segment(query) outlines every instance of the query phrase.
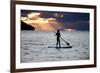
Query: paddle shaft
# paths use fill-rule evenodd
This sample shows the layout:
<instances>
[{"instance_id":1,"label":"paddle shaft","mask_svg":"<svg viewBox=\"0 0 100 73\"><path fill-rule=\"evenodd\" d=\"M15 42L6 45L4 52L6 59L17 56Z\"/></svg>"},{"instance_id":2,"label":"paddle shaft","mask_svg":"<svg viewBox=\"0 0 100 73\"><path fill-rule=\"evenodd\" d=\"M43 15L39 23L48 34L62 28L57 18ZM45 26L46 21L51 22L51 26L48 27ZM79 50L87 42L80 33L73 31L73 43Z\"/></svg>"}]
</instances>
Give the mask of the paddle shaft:
<instances>
[{"instance_id":1,"label":"paddle shaft","mask_svg":"<svg viewBox=\"0 0 100 73\"><path fill-rule=\"evenodd\" d=\"M61 37L60 38L69 46L71 45Z\"/></svg>"}]
</instances>

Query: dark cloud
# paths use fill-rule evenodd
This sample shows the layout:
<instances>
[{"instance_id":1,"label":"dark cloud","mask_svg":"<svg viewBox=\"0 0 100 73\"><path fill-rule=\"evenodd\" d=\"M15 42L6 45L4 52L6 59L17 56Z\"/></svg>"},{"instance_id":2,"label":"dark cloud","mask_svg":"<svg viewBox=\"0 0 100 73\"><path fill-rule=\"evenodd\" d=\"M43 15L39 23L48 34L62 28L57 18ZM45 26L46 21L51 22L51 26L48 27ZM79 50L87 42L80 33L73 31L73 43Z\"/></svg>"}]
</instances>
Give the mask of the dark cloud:
<instances>
[{"instance_id":1,"label":"dark cloud","mask_svg":"<svg viewBox=\"0 0 100 73\"><path fill-rule=\"evenodd\" d=\"M57 18L55 19L65 27L63 28L71 28L77 30L85 31L89 31L89 13L85 13L73 12L63 12L49 11L42 11L28 10L21 10L21 16L28 16L26 15L32 12L37 12L41 13L40 17L45 18Z\"/></svg>"}]
</instances>

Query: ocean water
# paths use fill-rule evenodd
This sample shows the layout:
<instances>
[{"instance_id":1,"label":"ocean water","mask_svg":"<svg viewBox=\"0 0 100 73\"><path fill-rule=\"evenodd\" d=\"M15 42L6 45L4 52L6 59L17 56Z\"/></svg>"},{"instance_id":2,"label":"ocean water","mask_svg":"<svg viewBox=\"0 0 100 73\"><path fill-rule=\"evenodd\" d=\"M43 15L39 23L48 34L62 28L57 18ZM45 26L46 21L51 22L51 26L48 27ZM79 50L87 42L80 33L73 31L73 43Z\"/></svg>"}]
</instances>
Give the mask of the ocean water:
<instances>
[{"instance_id":1,"label":"ocean water","mask_svg":"<svg viewBox=\"0 0 100 73\"><path fill-rule=\"evenodd\" d=\"M21 55L21 62L24 63L37 62L41 62L56 61L67 61L72 60L70 61L75 60L88 60L89 58L89 31L83 31L67 32L61 31L61 37L72 45L72 48L63 48L59 49L53 48L48 48L48 46L55 47L56 45L56 37L54 32L42 31L21 31L21 53L20 51ZM62 39L61 41L61 46L63 47L67 46L65 42Z\"/></svg>"}]
</instances>

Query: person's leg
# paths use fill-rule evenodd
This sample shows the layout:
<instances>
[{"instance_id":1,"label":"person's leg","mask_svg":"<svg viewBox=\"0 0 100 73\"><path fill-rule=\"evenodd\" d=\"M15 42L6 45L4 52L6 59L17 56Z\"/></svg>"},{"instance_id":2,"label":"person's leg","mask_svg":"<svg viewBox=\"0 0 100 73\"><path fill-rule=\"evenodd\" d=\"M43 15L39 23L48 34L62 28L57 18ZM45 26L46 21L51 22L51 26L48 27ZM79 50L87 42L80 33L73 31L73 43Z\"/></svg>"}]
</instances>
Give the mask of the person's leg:
<instances>
[{"instance_id":1,"label":"person's leg","mask_svg":"<svg viewBox=\"0 0 100 73\"><path fill-rule=\"evenodd\" d=\"M58 47L60 50L60 39L58 39Z\"/></svg>"},{"instance_id":2,"label":"person's leg","mask_svg":"<svg viewBox=\"0 0 100 73\"><path fill-rule=\"evenodd\" d=\"M56 43L56 48L58 48L58 39Z\"/></svg>"},{"instance_id":3,"label":"person's leg","mask_svg":"<svg viewBox=\"0 0 100 73\"><path fill-rule=\"evenodd\" d=\"M60 43L60 37L59 39L59 50L61 46Z\"/></svg>"}]
</instances>

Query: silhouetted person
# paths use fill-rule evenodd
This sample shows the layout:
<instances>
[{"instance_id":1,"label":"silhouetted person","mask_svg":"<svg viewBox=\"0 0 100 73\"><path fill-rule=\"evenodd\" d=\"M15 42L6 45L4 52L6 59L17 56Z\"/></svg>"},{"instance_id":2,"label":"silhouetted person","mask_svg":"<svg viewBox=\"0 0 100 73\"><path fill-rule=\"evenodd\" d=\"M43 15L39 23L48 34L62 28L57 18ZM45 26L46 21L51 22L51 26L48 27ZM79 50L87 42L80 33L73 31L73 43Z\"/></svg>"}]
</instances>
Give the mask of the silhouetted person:
<instances>
[{"instance_id":1,"label":"silhouetted person","mask_svg":"<svg viewBox=\"0 0 100 73\"><path fill-rule=\"evenodd\" d=\"M57 35L57 41L56 46L58 50L59 47L59 50L61 46L60 45L60 39L61 35L60 34L60 30L57 30L56 37Z\"/></svg>"}]
</instances>

